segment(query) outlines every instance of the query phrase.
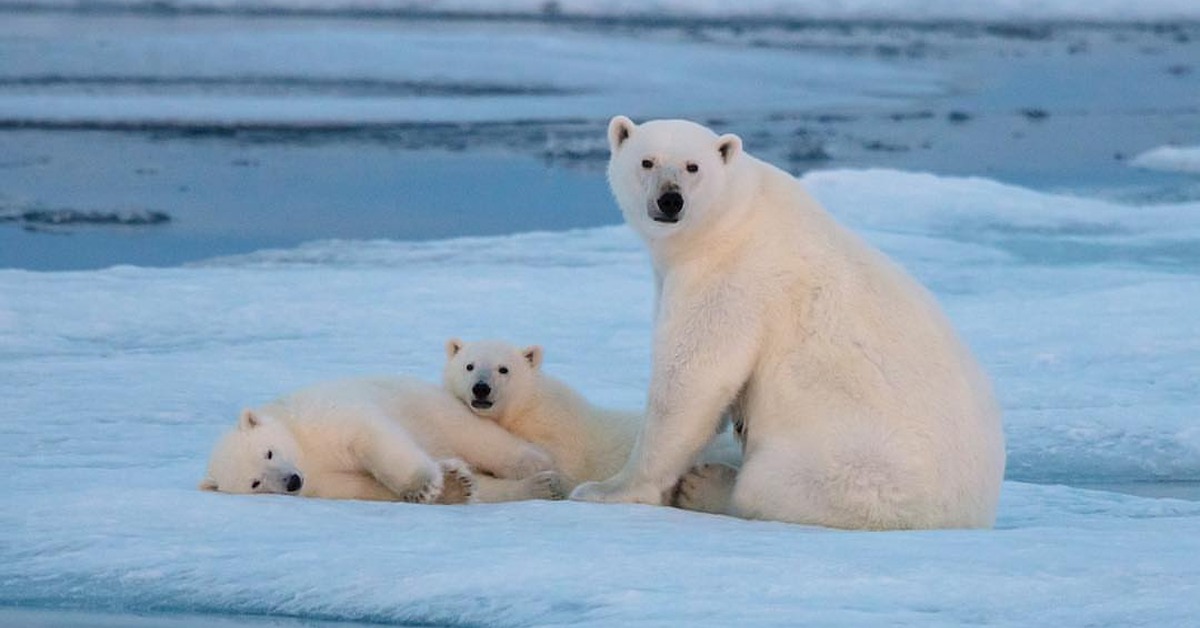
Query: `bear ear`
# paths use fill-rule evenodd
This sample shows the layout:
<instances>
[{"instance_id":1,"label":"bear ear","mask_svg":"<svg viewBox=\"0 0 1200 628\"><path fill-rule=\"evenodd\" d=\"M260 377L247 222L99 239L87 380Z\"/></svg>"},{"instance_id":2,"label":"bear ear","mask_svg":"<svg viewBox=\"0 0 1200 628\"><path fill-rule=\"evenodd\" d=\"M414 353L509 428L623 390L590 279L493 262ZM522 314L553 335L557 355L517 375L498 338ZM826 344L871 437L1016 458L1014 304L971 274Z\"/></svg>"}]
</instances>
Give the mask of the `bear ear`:
<instances>
[{"instance_id":1,"label":"bear ear","mask_svg":"<svg viewBox=\"0 0 1200 628\"><path fill-rule=\"evenodd\" d=\"M448 340L445 347L447 358L452 358L460 352L464 345L463 341L457 338L453 338Z\"/></svg>"},{"instance_id":2,"label":"bear ear","mask_svg":"<svg viewBox=\"0 0 1200 628\"><path fill-rule=\"evenodd\" d=\"M214 479L205 477L198 485L198 489L202 491L211 491L213 492L218 491L218 484Z\"/></svg>"},{"instance_id":3,"label":"bear ear","mask_svg":"<svg viewBox=\"0 0 1200 628\"><path fill-rule=\"evenodd\" d=\"M629 117L621 115L611 118L608 128L608 136L611 152L615 153L620 146L630 137L633 131L636 126Z\"/></svg>"},{"instance_id":4,"label":"bear ear","mask_svg":"<svg viewBox=\"0 0 1200 628\"><path fill-rule=\"evenodd\" d=\"M262 419L250 409L248 407L247 409L243 409L239 417L239 422L238 427L242 430L247 430L255 428L262 424Z\"/></svg>"},{"instance_id":5,"label":"bear ear","mask_svg":"<svg viewBox=\"0 0 1200 628\"><path fill-rule=\"evenodd\" d=\"M739 136L732 134L726 134L719 137L717 143L718 150L724 163L728 164L742 152L742 141Z\"/></svg>"},{"instance_id":6,"label":"bear ear","mask_svg":"<svg viewBox=\"0 0 1200 628\"><path fill-rule=\"evenodd\" d=\"M542 363L543 355L542 347L534 345L526 348L522 352L523 356L533 369L538 369Z\"/></svg>"}]
</instances>

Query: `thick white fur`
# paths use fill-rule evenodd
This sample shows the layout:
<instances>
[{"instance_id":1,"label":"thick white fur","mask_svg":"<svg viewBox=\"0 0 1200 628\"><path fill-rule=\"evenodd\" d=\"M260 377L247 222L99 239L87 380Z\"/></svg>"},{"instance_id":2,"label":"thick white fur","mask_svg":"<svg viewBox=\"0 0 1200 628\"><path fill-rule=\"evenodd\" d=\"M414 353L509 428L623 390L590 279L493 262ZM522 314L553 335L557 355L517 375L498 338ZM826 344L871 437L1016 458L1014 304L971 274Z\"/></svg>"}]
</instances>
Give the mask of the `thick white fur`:
<instances>
[{"instance_id":1,"label":"thick white fur","mask_svg":"<svg viewBox=\"0 0 1200 628\"><path fill-rule=\"evenodd\" d=\"M448 391L479 416L491 420L518 437L541 447L551 455L557 469L563 473L562 487L567 493L581 482L605 479L618 472L628 458L643 424L642 414L602 408L592 404L574 389L541 369L543 350L537 346L520 348L506 342L491 340L468 342L453 338L446 345L447 359L444 372L444 385ZM719 462L735 466L740 460L740 447L728 431L715 435L710 432L708 445L699 455L698 462ZM482 381L492 390L485 400L493 405L487 408L473 407L471 403L477 400L471 389Z\"/></svg>"},{"instance_id":2,"label":"thick white fur","mask_svg":"<svg viewBox=\"0 0 1200 628\"><path fill-rule=\"evenodd\" d=\"M627 222L641 235L651 252L658 288L651 378L646 425L626 465L610 480L578 486L572 498L593 501L658 503L663 489L679 480L726 411L745 421L745 462L737 474L708 472L693 480L731 483L727 509L738 516L856 529L983 527L993 525L1005 461L1001 419L988 379L956 335L930 294L895 264L837 223L790 175L741 151L741 140L680 119L636 124L620 115L610 122L610 186ZM656 200L664 190L677 188L685 202L677 223L656 222Z\"/></svg>"},{"instance_id":3,"label":"thick white fur","mask_svg":"<svg viewBox=\"0 0 1200 628\"><path fill-rule=\"evenodd\" d=\"M236 493L264 492L285 494L288 475L299 474L303 482L299 495L319 498L389 500L424 502L499 501L549 496L543 488L553 463L545 451L468 412L457 401L434 384L398 375L327 382L308 387L261 407L243 411L237 426L219 441L212 454L202 489ZM461 459L475 469L499 478L482 481L453 459Z\"/></svg>"}]
</instances>

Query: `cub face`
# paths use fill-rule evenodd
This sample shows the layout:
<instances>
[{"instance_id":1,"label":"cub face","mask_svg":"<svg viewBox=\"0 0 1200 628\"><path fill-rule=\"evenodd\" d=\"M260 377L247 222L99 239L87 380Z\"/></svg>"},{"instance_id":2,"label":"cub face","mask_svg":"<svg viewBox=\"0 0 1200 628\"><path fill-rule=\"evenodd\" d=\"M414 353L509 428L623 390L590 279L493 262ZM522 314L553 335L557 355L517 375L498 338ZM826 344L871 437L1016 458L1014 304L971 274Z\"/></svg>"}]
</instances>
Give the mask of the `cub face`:
<instances>
[{"instance_id":1,"label":"cub face","mask_svg":"<svg viewBox=\"0 0 1200 628\"><path fill-rule=\"evenodd\" d=\"M302 488L304 479L297 466L298 445L286 426L274 418L247 410L242 411L236 428L224 435L215 447L210 457L206 478L200 482L199 489L239 494L259 493L298 494Z\"/></svg>"},{"instance_id":2,"label":"cub face","mask_svg":"<svg viewBox=\"0 0 1200 628\"><path fill-rule=\"evenodd\" d=\"M445 388L480 417L494 418L503 416L531 390L536 373L542 362L542 349L536 345L521 349L506 343L495 341L464 342L458 339L450 339L446 345L447 360L443 374Z\"/></svg>"},{"instance_id":3,"label":"cub face","mask_svg":"<svg viewBox=\"0 0 1200 628\"><path fill-rule=\"evenodd\" d=\"M731 172L737 164L742 153L742 141L737 135L728 134L719 136L703 126L684 120L654 120L638 126L625 116L616 116L609 122L608 137L611 152L608 173L611 190L628 223L645 237L655 239L699 228L714 218Z\"/></svg>"}]
</instances>

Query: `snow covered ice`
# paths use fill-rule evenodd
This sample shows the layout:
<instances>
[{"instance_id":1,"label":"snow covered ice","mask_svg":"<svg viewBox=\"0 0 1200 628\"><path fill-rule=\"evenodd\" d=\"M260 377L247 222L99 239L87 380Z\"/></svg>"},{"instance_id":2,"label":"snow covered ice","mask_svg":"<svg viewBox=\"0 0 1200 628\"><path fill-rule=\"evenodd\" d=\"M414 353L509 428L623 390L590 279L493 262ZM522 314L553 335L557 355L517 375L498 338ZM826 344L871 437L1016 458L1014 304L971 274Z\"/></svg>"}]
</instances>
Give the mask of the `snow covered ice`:
<instances>
[{"instance_id":1,"label":"snow covered ice","mask_svg":"<svg viewBox=\"0 0 1200 628\"><path fill-rule=\"evenodd\" d=\"M1190 147L1163 146L1149 150L1136 156L1130 161L1130 165L1141 168L1174 172L1183 172L1200 174L1200 146Z\"/></svg>"},{"instance_id":2,"label":"snow covered ice","mask_svg":"<svg viewBox=\"0 0 1200 628\"><path fill-rule=\"evenodd\" d=\"M498 337L545 346L547 368L605 406L638 408L648 380L651 279L643 248L625 227L414 243L329 241L164 269L122 267L82 272L0 271L0 504L0 605L147 613L211 613L453 625L1068 625L1188 624L1200 616L1200 502L1148 498L1043 484L1193 480L1200 476L1200 278L1200 203L1136 207L1035 192L983 180L872 170L810 173L804 182L835 214L905 265L933 290L996 380L1007 421L1009 473L996 530L875 533L841 532L644 507L540 502L448 507L211 494L196 490L211 445L243 406L255 405L310 381L359 373L401 371L436 380L446 337Z\"/></svg>"}]
</instances>

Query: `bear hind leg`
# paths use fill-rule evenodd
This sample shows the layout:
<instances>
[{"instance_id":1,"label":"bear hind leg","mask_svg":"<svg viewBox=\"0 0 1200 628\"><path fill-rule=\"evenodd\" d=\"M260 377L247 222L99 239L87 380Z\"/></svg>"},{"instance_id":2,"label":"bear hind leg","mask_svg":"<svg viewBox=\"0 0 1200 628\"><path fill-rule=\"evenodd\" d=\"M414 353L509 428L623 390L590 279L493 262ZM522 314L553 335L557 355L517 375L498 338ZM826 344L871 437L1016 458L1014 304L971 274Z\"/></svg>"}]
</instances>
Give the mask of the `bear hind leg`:
<instances>
[{"instance_id":1,"label":"bear hind leg","mask_svg":"<svg viewBox=\"0 0 1200 628\"><path fill-rule=\"evenodd\" d=\"M738 475L731 500L731 514L752 519L774 520L844 529L907 529L924 526L923 519L932 513L931 503L920 491L920 474L901 460L894 443L883 443L888 439L864 437L845 442L824 453L788 446L782 442L758 449L746 459Z\"/></svg>"},{"instance_id":2,"label":"bear hind leg","mask_svg":"<svg viewBox=\"0 0 1200 628\"><path fill-rule=\"evenodd\" d=\"M683 509L714 514L727 514L737 478L738 469L722 463L708 463L695 466L681 478L675 488L671 501L672 505Z\"/></svg>"}]
</instances>

